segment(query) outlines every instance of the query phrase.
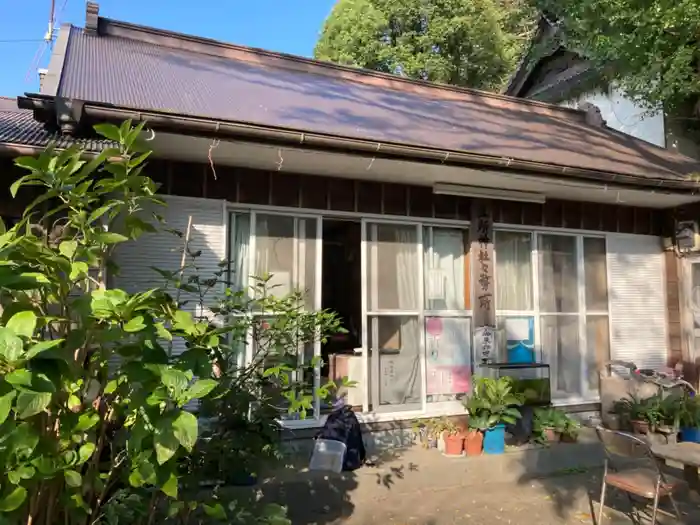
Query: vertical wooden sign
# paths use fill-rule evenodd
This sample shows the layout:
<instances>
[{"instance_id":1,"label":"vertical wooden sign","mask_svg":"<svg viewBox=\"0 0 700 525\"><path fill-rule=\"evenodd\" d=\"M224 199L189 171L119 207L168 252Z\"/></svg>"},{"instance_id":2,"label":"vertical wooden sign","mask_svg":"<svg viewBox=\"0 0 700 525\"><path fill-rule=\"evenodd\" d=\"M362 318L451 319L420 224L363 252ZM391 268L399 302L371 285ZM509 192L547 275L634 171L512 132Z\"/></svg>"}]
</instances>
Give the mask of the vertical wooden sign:
<instances>
[{"instance_id":1,"label":"vertical wooden sign","mask_svg":"<svg viewBox=\"0 0 700 525\"><path fill-rule=\"evenodd\" d=\"M472 203L472 210L470 231L471 241L470 246L472 277L474 285L474 294L473 313L475 358L483 363L493 362L497 360L495 349L495 326L496 322L494 296L494 274L493 223L490 202L476 199Z\"/></svg>"}]
</instances>

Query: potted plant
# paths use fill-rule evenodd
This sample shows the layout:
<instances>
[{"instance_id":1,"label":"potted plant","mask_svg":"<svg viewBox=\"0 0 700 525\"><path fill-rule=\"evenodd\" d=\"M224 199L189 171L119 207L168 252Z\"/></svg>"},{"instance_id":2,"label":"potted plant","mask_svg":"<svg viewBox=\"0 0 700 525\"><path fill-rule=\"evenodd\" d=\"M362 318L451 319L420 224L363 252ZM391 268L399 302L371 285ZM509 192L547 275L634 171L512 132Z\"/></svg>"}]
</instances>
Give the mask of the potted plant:
<instances>
[{"instance_id":1,"label":"potted plant","mask_svg":"<svg viewBox=\"0 0 700 525\"><path fill-rule=\"evenodd\" d=\"M471 417L486 418L483 446L484 452L488 454L502 454L505 450L505 424L513 424L522 416L517 407L523 404L523 398L513 392L511 377L505 376L497 379L487 378L477 378L474 382L473 393L465 400L464 405Z\"/></svg>"},{"instance_id":2,"label":"potted plant","mask_svg":"<svg viewBox=\"0 0 700 525\"><path fill-rule=\"evenodd\" d=\"M558 442L567 425L568 418L567 414L560 410L552 407L540 408L534 410L533 428L537 441L545 443L553 443Z\"/></svg>"},{"instance_id":3,"label":"potted plant","mask_svg":"<svg viewBox=\"0 0 700 525\"><path fill-rule=\"evenodd\" d=\"M700 398L694 395L684 394L680 401L678 418L680 426L681 440L687 442L700 443Z\"/></svg>"},{"instance_id":4,"label":"potted plant","mask_svg":"<svg viewBox=\"0 0 700 525\"><path fill-rule=\"evenodd\" d=\"M581 423L573 417L566 415L566 420L561 435L561 441L568 443L576 443L578 439L578 435L580 431L581 427Z\"/></svg>"},{"instance_id":5,"label":"potted plant","mask_svg":"<svg viewBox=\"0 0 700 525\"><path fill-rule=\"evenodd\" d=\"M476 456L481 454L483 445L484 433L489 427L489 421L487 416L483 415L475 415L469 417L468 424L468 430L465 437L465 451L467 456Z\"/></svg>"},{"instance_id":6,"label":"potted plant","mask_svg":"<svg viewBox=\"0 0 700 525\"><path fill-rule=\"evenodd\" d=\"M464 449L464 438L462 433L454 423L445 418L443 425L442 435L444 442L444 448L443 453L448 456L461 456Z\"/></svg>"}]
</instances>

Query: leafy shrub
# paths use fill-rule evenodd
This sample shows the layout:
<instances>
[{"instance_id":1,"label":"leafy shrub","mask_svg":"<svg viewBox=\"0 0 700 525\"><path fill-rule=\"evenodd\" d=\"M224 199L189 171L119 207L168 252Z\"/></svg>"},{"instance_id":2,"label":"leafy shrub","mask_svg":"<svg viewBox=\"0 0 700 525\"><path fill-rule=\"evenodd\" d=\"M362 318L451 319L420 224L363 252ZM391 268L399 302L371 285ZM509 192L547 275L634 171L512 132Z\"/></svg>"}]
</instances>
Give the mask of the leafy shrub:
<instances>
[{"instance_id":1,"label":"leafy shrub","mask_svg":"<svg viewBox=\"0 0 700 525\"><path fill-rule=\"evenodd\" d=\"M29 171L11 186L13 196L24 186L38 187L38 197L28 206L22 220L9 230L0 223L0 436L0 519L5 523L47 524L152 523L201 517L231 523L246 521L249 516L233 502L203 501L199 482L205 477L221 478L222 464L216 473L206 469L204 457L230 457L232 445L256 459L275 438L261 430L273 430L278 413L265 393L270 384L285 401L287 411L303 413L311 407L313 396L302 372L287 364L302 345L326 336L339 328L337 316L327 312L304 312L297 295L280 298L257 293L256 305L277 318L261 333L252 362L235 368L246 334L263 324L237 293L227 290L210 315L193 316L185 303L192 297L201 303L225 281L224 263L214 279L184 278L183 268L158 270L166 278L164 286L134 294L106 287L108 271L118 271L111 257L116 246L167 226L157 214L143 217L148 208L163 204L156 195L156 184L142 172L149 154L139 142L141 127L125 122L122 126L98 125L96 131L120 145L86 162L82 150L74 148L59 152L49 148L36 158L20 157L15 163ZM283 509L273 506L261 510L270 523L285 523ZM202 432L199 419L190 409L196 403L210 415L209 429ZM267 436L258 442L232 442L239 425L246 427L245 438ZM185 352L174 356L173 341L184 340ZM182 249L196 268L196 256L185 242ZM313 371L318 361L305 365ZM325 385L321 395L334 385Z\"/></svg>"}]
</instances>

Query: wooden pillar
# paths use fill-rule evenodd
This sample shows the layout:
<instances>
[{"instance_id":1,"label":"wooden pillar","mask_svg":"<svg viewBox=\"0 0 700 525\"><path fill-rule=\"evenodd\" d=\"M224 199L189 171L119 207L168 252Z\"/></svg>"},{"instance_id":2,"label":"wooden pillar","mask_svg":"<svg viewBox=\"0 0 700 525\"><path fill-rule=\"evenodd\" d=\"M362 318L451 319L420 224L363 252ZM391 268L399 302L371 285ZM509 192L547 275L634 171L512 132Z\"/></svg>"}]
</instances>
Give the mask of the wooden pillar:
<instances>
[{"instance_id":1,"label":"wooden pillar","mask_svg":"<svg viewBox=\"0 0 700 525\"><path fill-rule=\"evenodd\" d=\"M495 326L496 322L494 294L494 273L493 224L492 207L490 201L475 199L472 204L472 210L470 234L471 238L470 249L472 261L471 265L474 288L473 320L474 326L474 346L476 359L482 363L497 361L495 339Z\"/></svg>"}]
</instances>

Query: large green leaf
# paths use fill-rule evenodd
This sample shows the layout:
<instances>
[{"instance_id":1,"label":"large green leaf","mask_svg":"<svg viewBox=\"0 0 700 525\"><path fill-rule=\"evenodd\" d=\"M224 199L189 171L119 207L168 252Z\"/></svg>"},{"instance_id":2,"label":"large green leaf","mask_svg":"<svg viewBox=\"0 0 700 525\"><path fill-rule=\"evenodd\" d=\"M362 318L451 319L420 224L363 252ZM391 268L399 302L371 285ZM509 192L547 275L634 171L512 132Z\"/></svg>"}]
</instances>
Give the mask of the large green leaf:
<instances>
[{"instance_id":1,"label":"large green leaf","mask_svg":"<svg viewBox=\"0 0 700 525\"><path fill-rule=\"evenodd\" d=\"M16 369L10 373L5 376L5 381L16 387L20 386L23 387L29 387L32 385L33 375L31 371L26 369Z\"/></svg>"},{"instance_id":2,"label":"large green leaf","mask_svg":"<svg viewBox=\"0 0 700 525\"><path fill-rule=\"evenodd\" d=\"M144 321L144 316L136 316L127 322L123 327L124 331L132 333L140 331L147 327Z\"/></svg>"},{"instance_id":3,"label":"large green leaf","mask_svg":"<svg viewBox=\"0 0 700 525\"><path fill-rule=\"evenodd\" d=\"M162 492L171 498L176 499L178 496L178 479L174 473L170 473L170 475L167 480L162 486L161 488Z\"/></svg>"},{"instance_id":4,"label":"large green leaf","mask_svg":"<svg viewBox=\"0 0 700 525\"><path fill-rule=\"evenodd\" d=\"M78 422L74 428L74 432L80 432L88 430L93 427L99 422L100 418L98 414L94 413L85 413L80 415Z\"/></svg>"},{"instance_id":5,"label":"large green leaf","mask_svg":"<svg viewBox=\"0 0 700 525\"><path fill-rule=\"evenodd\" d=\"M77 472L73 470L65 470L64 473L66 484L70 487L76 488L82 486L82 476Z\"/></svg>"},{"instance_id":6,"label":"large green leaf","mask_svg":"<svg viewBox=\"0 0 700 525\"><path fill-rule=\"evenodd\" d=\"M27 490L23 487L17 486L8 494L1 499L0 500L0 512L11 512L19 508L24 502L26 498L27 494Z\"/></svg>"},{"instance_id":7,"label":"large green leaf","mask_svg":"<svg viewBox=\"0 0 700 525\"><path fill-rule=\"evenodd\" d=\"M218 384L217 380L209 379L201 379L194 382L187 390L185 394L187 401L194 399L198 399L206 397Z\"/></svg>"},{"instance_id":8,"label":"large green leaf","mask_svg":"<svg viewBox=\"0 0 700 525\"><path fill-rule=\"evenodd\" d=\"M26 310L17 313L12 316L7 323L6 327L18 336L23 336L28 338L32 336L36 328L37 320L36 314L30 310Z\"/></svg>"},{"instance_id":9,"label":"large green leaf","mask_svg":"<svg viewBox=\"0 0 700 525\"><path fill-rule=\"evenodd\" d=\"M165 463L173 457L179 446L179 442L173 433L173 432L168 429L164 429L161 431L157 432L154 438L157 462L161 465Z\"/></svg>"},{"instance_id":10,"label":"large green leaf","mask_svg":"<svg viewBox=\"0 0 700 525\"><path fill-rule=\"evenodd\" d=\"M196 416L189 412L185 411L181 411L177 417L173 422L172 426L174 435L180 444L190 453L197 440L198 434L198 424Z\"/></svg>"},{"instance_id":11,"label":"large green leaf","mask_svg":"<svg viewBox=\"0 0 700 525\"><path fill-rule=\"evenodd\" d=\"M46 351L56 347L64 342L64 339L60 339L48 340L40 342L30 347L25 357L28 360L33 358L37 356Z\"/></svg>"},{"instance_id":12,"label":"large green leaf","mask_svg":"<svg viewBox=\"0 0 700 525\"><path fill-rule=\"evenodd\" d=\"M0 356L4 356L5 360L12 362L17 360L22 356L23 350L23 344L21 339L12 331L6 327L0 327Z\"/></svg>"},{"instance_id":13,"label":"large green leaf","mask_svg":"<svg viewBox=\"0 0 700 525\"><path fill-rule=\"evenodd\" d=\"M104 244L112 244L121 243L129 240L127 236L114 232L102 232L104 233L99 233L96 237L97 242Z\"/></svg>"},{"instance_id":14,"label":"large green leaf","mask_svg":"<svg viewBox=\"0 0 700 525\"><path fill-rule=\"evenodd\" d=\"M16 396L16 391L11 391L0 397L0 425L4 423L8 416L12 407L12 403Z\"/></svg>"},{"instance_id":15,"label":"large green leaf","mask_svg":"<svg viewBox=\"0 0 700 525\"><path fill-rule=\"evenodd\" d=\"M189 382L187 375L183 371L172 368L163 368L161 374L161 382L167 387L173 390L176 396L179 396L187 386Z\"/></svg>"},{"instance_id":16,"label":"large green leaf","mask_svg":"<svg viewBox=\"0 0 700 525\"><path fill-rule=\"evenodd\" d=\"M72 259L77 249L78 245L77 241L73 240L67 240L62 242L59 246L59 251L65 258Z\"/></svg>"},{"instance_id":17,"label":"large green leaf","mask_svg":"<svg viewBox=\"0 0 700 525\"><path fill-rule=\"evenodd\" d=\"M17 415L19 419L25 419L40 413L44 411L51 401L52 397L52 393L42 392L21 392L17 398L16 407Z\"/></svg>"},{"instance_id":18,"label":"large green leaf","mask_svg":"<svg viewBox=\"0 0 700 525\"><path fill-rule=\"evenodd\" d=\"M79 464L82 464L88 461L92 456L96 448L94 443L89 442L82 445L79 450L78 454L79 458Z\"/></svg>"},{"instance_id":19,"label":"large green leaf","mask_svg":"<svg viewBox=\"0 0 700 525\"><path fill-rule=\"evenodd\" d=\"M120 142L121 138L119 128L113 124L109 123L101 123L94 126L95 131L100 135L114 142Z\"/></svg>"}]
</instances>

